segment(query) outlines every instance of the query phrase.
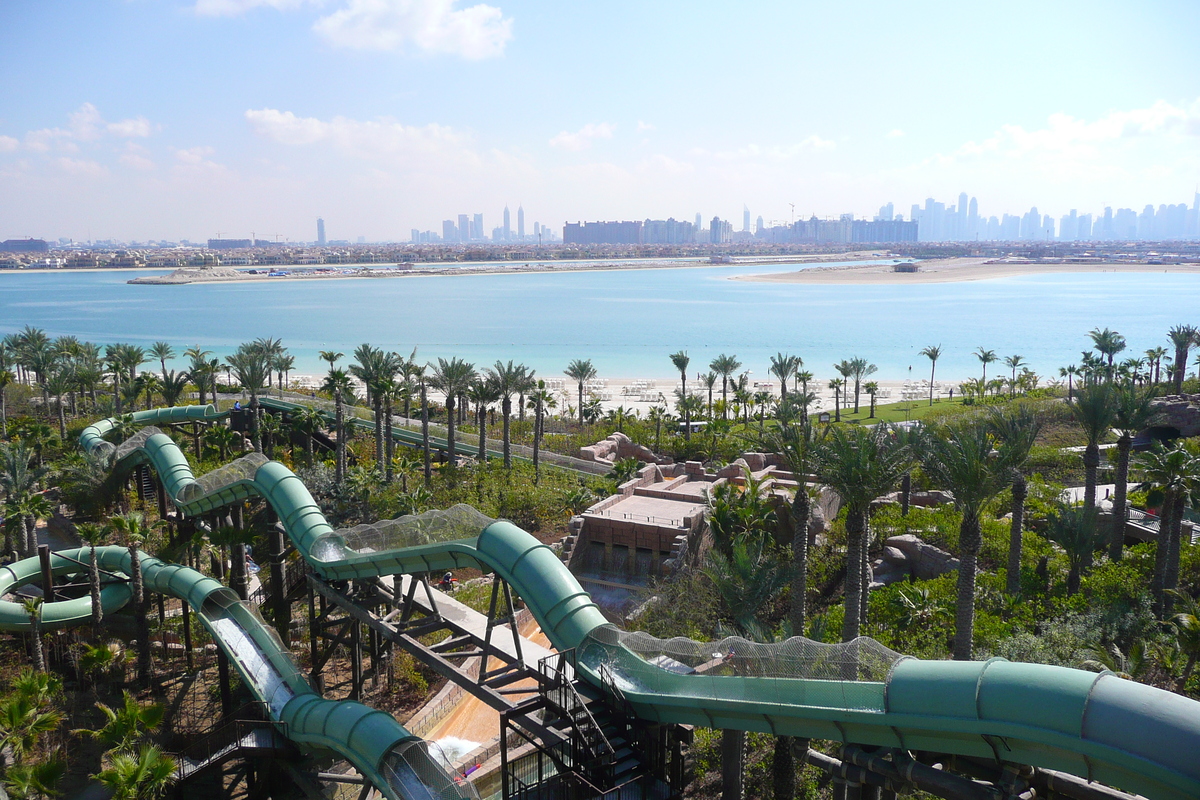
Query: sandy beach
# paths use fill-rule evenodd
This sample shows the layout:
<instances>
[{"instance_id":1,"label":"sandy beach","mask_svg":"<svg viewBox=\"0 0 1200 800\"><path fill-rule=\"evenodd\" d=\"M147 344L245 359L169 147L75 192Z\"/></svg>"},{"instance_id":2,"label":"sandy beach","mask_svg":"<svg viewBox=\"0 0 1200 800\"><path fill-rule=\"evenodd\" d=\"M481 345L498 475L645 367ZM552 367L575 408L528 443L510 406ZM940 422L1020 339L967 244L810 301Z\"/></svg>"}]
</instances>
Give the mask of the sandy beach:
<instances>
[{"instance_id":1,"label":"sandy beach","mask_svg":"<svg viewBox=\"0 0 1200 800\"><path fill-rule=\"evenodd\" d=\"M1167 264L1128 263L1103 261L1062 263L1044 262L1033 263L1010 262L989 258L954 258L921 261L917 272L904 273L893 271L893 264L876 264L818 267L787 273L735 276L729 279L764 282L808 284L915 284L970 281L1053 273L1141 272L1200 273L1200 263Z\"/></svg>"}]
</instances>

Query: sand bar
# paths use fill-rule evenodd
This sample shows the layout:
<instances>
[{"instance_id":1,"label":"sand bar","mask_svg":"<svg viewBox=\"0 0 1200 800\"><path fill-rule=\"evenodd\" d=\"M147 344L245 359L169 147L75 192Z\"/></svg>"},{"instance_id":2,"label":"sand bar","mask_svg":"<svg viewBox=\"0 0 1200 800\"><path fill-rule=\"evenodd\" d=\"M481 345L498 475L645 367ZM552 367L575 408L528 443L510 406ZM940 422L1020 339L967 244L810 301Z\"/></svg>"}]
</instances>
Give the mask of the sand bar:
<instances>
[{"instance_id":1,"label":"sand bar","mask_svg":"<svg viewBox=\"0 0 1200 800\"><path fill-rule=\"evenodd\" d=\"M918 284L969 281L1054 273L1091 273L1102 272L1187 273L1200 274L1200 263L1151 264L1147 263L1106 261L1084 262L1023 262L999 260L992 258L953 258L921 261L916 272L896 272L892 263L818 267L787 273L734 276L730 279L764 282L808 284Z\"/></svg>"}]
</instances>

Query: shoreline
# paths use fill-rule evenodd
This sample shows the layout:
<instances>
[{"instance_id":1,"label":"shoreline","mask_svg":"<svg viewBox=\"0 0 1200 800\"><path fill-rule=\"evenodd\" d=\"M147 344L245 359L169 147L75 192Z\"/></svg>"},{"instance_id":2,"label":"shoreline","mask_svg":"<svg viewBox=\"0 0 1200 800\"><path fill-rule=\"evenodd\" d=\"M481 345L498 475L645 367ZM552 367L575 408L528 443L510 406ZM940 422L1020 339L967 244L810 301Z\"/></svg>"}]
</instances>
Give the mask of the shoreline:
<instances>
[{"instance_id":1,"label":"shoreline","mask_svg":"<svg viewBox=\"0 0 1200 800\"><path fill-rule=\"evenodd\" d=\"M132 285L178 285L293 280L323 280L486 275L536 273L589 272L726 267L873 260L887 257L883 251L871 250L831 254L819 254L779 257L745 257L725 263L713 263L698 257L656 260L642 259L623 261L616 259L590 260L564 260L519 263L478 262L442 267L411 266L402 269L396 266L347 265L332 272L314 272L329 267L300 267L298 271L283 275L241 273L235 276L227 273L238 271L231 268L214 268L224 273L219 275L205 275L208 269L196 267L181 267L168 275L144 276L126 281ZM60 272L64 270L37 270L43 272Z\"/></svg>"},{"instance_id":2,"label":"shoreline","mask_svg":"<svg viewBox=\"0 0 1200 800\"><path fill-rule=\"evenodd\" d=\"M1183 263L1161 264L1115 262L1099 260L1084 262L1013 262L983 258L950 258L916 262L920 270L914 273L894 272L892 264L874 264L816 267L796 272L731 276L730 280L776 283L828 285L902 285L976 281L1057 273L1096 273L1107 272L1200 274L1200 263Z\"/></svg>"}]
</instances>

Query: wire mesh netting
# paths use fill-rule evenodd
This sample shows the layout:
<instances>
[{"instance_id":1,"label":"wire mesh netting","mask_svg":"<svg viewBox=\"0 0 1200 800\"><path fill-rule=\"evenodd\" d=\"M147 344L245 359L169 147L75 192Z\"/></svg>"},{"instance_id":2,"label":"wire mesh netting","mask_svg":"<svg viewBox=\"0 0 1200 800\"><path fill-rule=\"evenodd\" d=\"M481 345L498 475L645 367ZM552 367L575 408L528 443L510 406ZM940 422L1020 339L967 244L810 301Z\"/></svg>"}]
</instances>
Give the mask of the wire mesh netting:
<instances>
[{"instance_id":1,"label":"wire mesh netting","mask_svg":"<svg viewBox=\"0 0 1200 800\"><path fill-rule=\"evenodd\" d=\"M473 784L455 772L439 746L434 743L421 740L409 740L399 744L385 757L380 765L380 770L391 788L404 798L427 798L439 800L478 800L479 795Z\"/></svg>"},{"instance_id":2,"label":"wire mesh netting","mask_svg":"<svg viewBox=\"0 0 1200 800\"><path fill-rule=\"evenodd\" d=\"M467 504L458 504L448 509L427 511L417 515L411 515L340 529L317 540L309 553L319 561L335 561L353 554L376 553L435 543L474 538L486 527L495 521Z\"/></svg>"},{"instance_id":3,"label":"wire mesh netting","mask_svg":"<svg viewBox=\"0 0 1200 800\"><path fill-rule=\"evenodd\" d=\"M259 453L251 453L197 478L195 482L187 485L180 491L178 499L180 503L187 503L242 481L252 480L260 467L269 462L267 457Z\"/></svg>"},{"instance_id":4,"label":"wire mesh netting","mask_svg":"<svg viewBox=\"0 0 1200 800\"><path fill-rule=\"evenodd\" d=\"M114 463L118 462L137 450L141 449L149 438L162 432L159 428L152 426L147 426L139 430L115 448Z\"/></svg>"},{"instance_id":5,"label":"wire mesh netting","mask_svg":"<svg viewBox=\"0 0 1200 800\"><path fill-rule=\"evenodd\" d=\"M663 640L643 632L622 631L614 626L602 626L592 631L578 651L580 663L596 672L622 692L682 696L718 700L750 700L777 705L847 708L870 711L883 711L883 688L895 663L906 657L865 636L842 644L826 644L799 637L765 645L736 636L704 643L681 637Z\"/></svg>"}]
</instances>

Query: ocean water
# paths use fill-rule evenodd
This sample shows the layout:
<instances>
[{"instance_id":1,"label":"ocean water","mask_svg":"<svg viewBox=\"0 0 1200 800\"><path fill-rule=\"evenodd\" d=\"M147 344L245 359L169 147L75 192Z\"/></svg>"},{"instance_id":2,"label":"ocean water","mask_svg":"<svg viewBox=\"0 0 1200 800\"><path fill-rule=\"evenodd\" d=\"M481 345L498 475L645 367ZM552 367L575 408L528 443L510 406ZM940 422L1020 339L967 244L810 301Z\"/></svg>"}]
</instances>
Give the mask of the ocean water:
<instances>
[{"instance_id":1,"label":"ocean water","mask_svg":"<svg viewBox=\"0 0 1200 800\"><path fill-rule=\"evenodd\" d=\"M1044 377L1077 360L1090 345L1088 330L1107 326L1127 336L1130 355L1167 343L1166 332L1171 325L1197 321L1200 275L1157 273L1067 273L938 284L858 286L776 284L727 280L734 275L794 271L797 265L662 269L205 284L177 286L127 285L126 280L155 271L32 273L0 272L0 335L31 325L101 343L170 341L180 351L196 343L225 356L241 342L262 336L280 337L297 360L297 373L325 371L317 352L330 349L349 354L364 341L408 355L416 346L421 361L457 355L481 366L510 359L530 365L542 376L556 377L572 358L591 358L602 377L677 377L667 355L683 348L691 355L694 374L720 353L735 354L755 379L766 379L770 355L781 351L800 355L819 380L833 376L833 362L862 355L878 366L878 380L928 377L929 363L918 351L940 343L939 378L960 379L979 375L981 366L971 352L982 346L1002 357L1017 355ZM1005 371L998 362L988 372Z\"/></svg>"}]
</instances>

